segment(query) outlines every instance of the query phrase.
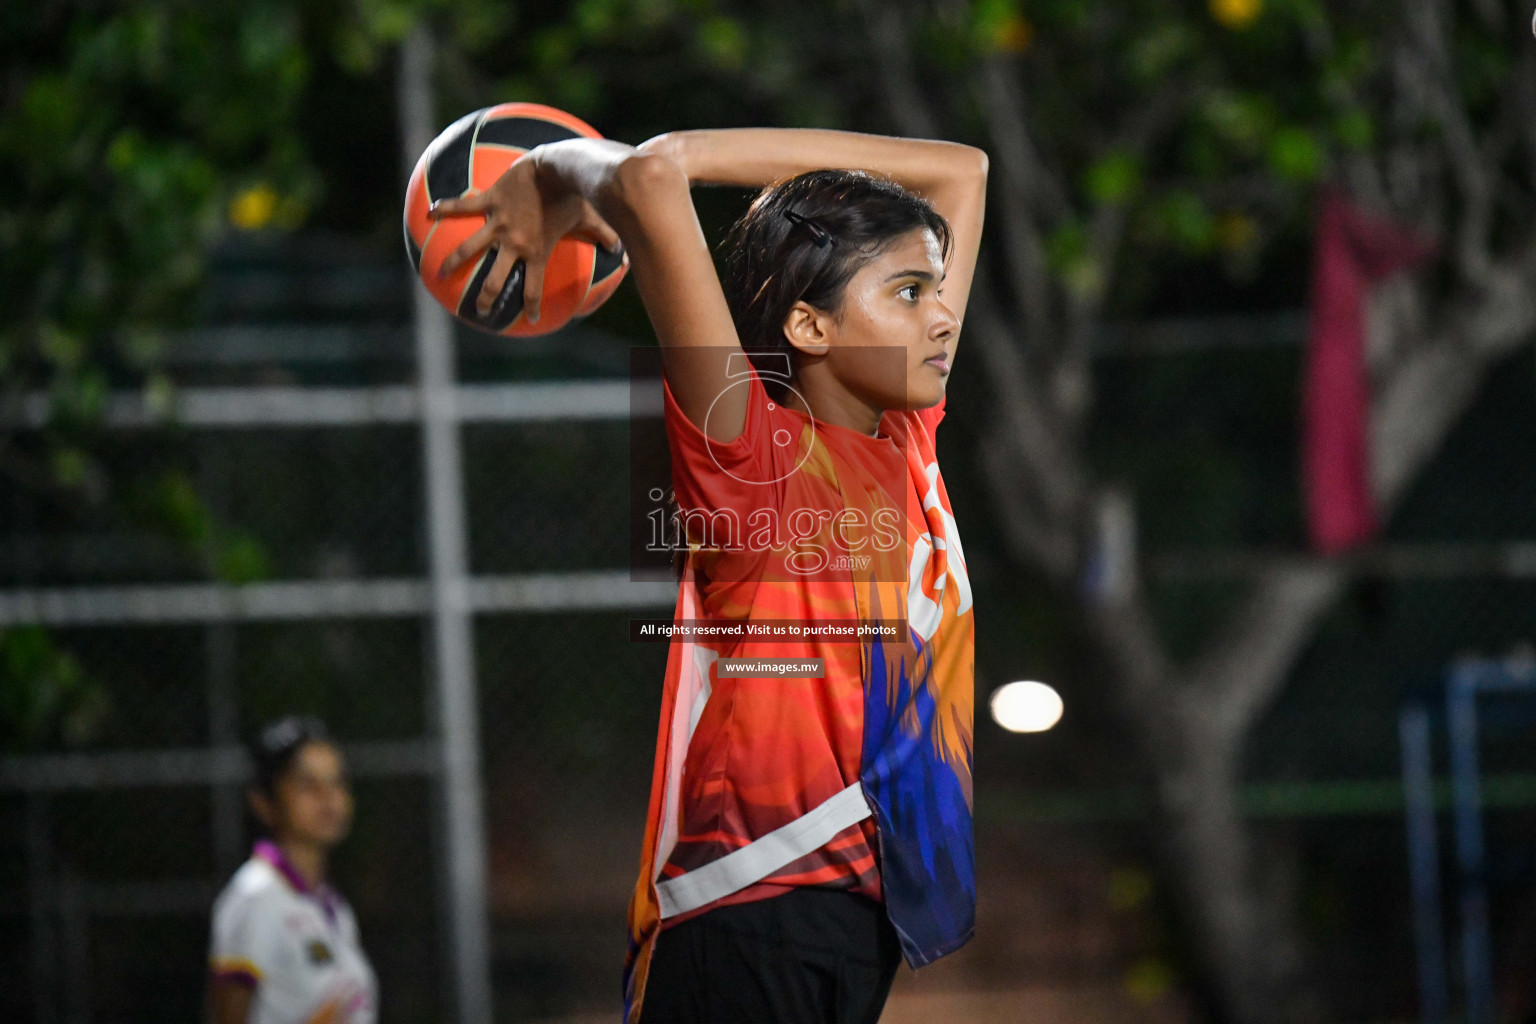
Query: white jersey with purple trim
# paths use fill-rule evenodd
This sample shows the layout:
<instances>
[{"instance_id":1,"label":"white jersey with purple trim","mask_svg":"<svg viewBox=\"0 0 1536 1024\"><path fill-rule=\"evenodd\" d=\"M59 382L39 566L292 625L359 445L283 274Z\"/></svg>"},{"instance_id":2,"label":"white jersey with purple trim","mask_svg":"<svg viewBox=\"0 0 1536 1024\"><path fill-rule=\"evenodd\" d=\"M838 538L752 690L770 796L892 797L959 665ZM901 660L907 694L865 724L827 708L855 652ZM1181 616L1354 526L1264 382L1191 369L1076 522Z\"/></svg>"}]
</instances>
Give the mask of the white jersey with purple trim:
<instances>
[{"instance_id":1,"label":"white jersey with purple trim","mask_svg":"<svg viewBox=\"0 0 1536 1024\"><path fill-rule=\"evenodd\" d=\"M219 896L213 909L210 969L215 978L251 986L254 990L247 1024L375 1024L377 985L373 970L360 945L355 917L346 902L329 885L308 886L275 845L262 841Z\"/></svg>"}]
</instances>

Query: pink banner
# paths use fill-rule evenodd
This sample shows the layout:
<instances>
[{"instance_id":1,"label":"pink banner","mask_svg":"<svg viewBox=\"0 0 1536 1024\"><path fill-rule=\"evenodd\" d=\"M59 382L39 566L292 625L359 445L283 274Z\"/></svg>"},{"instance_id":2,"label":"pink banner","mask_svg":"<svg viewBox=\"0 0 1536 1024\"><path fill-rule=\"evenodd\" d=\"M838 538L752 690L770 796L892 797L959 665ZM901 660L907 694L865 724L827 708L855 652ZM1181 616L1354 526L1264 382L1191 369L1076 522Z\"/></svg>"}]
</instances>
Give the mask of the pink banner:
<instances>
[{"instance_id":1,"label":"pink banner","mask_svg":"<svg viewBox=\"0 0 1536 1024\"><path fill-rule=\"evenodd\" d=\"M1370 389L1365 355L1366 299L1370 285L1430 256L1433 248L1410 231L1363 213L1344 195L1329 189L1322 197L1318 220L1312 286L1310 337L1305 369L1303 401L1303 469L1310 541L1314 549L1326 554L1339 553L1375 536L1380 523L1371 487L1369 437Z\"/></svg>"}]
</instances>

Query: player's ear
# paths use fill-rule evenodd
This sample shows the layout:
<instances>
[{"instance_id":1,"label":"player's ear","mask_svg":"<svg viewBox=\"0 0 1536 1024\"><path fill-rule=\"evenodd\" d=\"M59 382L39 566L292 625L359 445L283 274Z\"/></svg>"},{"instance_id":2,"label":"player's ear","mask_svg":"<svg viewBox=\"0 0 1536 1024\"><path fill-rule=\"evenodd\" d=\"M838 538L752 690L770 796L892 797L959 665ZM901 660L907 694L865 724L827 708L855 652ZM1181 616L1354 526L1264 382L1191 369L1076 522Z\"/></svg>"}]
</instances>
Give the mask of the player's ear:
<instances>
[{"instance_id":1,"label":"player's ear","mask_svg":"<svg viewBox=\"0 0 1536 1024\"><path fill-rule=\"evenodd\" d=\"M800 300L789 310L782 327L785 337L796 350L807 355L824 355L830 347L830 335L833 325L831 316Z\"/></svg>"},{"instance_id":2,"label":"player's ear","mask_svg":"<svg viewBox=\"0 0 1536 1024\"><path fill-rule=\"evenodd\" d=\"M259 789L254 787L247 790L247 801L252 813L259 823L269 830L273 827L276 815L273 800Z\"/></svg>"}]
</instances>

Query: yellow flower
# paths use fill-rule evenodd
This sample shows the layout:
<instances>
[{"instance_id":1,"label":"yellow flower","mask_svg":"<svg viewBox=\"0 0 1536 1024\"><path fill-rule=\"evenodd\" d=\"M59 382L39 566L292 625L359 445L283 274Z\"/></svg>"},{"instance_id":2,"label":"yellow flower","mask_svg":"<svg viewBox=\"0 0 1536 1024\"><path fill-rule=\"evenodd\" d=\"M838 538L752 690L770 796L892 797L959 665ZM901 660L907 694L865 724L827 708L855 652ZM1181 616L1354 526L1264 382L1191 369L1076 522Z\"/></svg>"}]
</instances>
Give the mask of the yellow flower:
<instances>
[{"instance_id":1,"label":"yellow flower","mask_svg":"<svg viewBox=\"0 0 1536 1024\"><path fill-rule=\"evenodd\" d=\"M991 41L994 48L999 51L1018 54L1025 51L1032 41L1034 30L1030 22L1019 14L1013 14L999 21L993 32Z\"/></svg>"},{"instance_id":2,"label":"yellow flower","mask_svg":"<svg viewBox=\"0 0 1536 1024\"><path fill-rule=\"evenodd\" d=\"M1212 16L1227 29L1239 30L1247 28L1261 13L1263 4L1262 0L1208 0Z\"/></svg>"},{"instance_id":3,"label":"yellow flower","mask_svg":"<svg viewBox=\"0 0 1536 1024\"><path fill-rule=\"evenodd\" d=\"M228 211L229 221L240 230L252 231L258 230L270 224L278 205L279 198L274 190L263 183L242 190L231 200Z\"/></svg>"}]
</instances>

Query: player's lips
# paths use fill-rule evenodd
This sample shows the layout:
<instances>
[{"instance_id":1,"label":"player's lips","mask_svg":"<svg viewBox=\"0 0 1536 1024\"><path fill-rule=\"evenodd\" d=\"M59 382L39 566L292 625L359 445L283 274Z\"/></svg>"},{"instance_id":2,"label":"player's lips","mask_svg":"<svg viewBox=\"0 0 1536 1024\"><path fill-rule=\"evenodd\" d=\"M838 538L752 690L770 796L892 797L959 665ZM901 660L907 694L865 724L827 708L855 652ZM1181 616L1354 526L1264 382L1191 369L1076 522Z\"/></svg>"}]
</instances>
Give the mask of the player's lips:
<instances>
[{"instance_id":1,"label":"player's lips","mask_svg":"<svg viewBox=\"0 0 1536 1024\"><path fill-rule=\"evenodd\" d=\"M924 361L925 365L930 365L935 367L942 374L948 374L950 369L949 364L945 355L942 353L929 358Z\"/></svg>"}]
</instances>

